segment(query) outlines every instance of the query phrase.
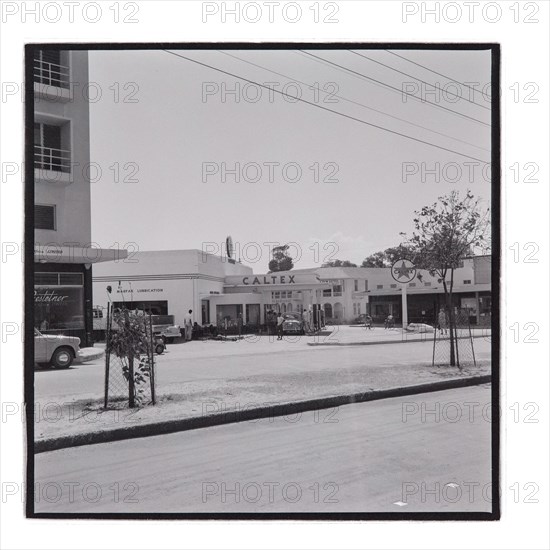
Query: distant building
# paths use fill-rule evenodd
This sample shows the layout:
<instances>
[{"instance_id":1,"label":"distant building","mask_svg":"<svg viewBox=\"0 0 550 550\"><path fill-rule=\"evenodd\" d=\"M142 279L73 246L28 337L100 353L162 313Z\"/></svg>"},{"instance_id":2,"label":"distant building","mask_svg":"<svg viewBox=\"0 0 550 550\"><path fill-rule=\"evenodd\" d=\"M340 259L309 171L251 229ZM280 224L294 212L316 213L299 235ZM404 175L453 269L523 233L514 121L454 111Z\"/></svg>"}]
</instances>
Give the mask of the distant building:
<instances>
[{"instance_id":1,"label":"distant building","mask_svg":"<svg viewBox=\"0 0 550 550\"><path fill-rule=\"evenodd\" d=\"M200 324L217 324L226 318L231 324L241 317L246 325L259 326L265 324L267 311L271 309L282 312L301 312L305 309L316 311L323 309L325 320L335 323L352 323L359 315L369 312L377 323L382 323L391 312L397 323L401 323L401 286L392 277L389 268L362 268L324 267L260 274L256 274L248 267L229 259L195 250L171 250L173 251L138 252L127 260L98 265L94 269L94 297L99 308L106 306L109 297L115 305L143 309L161 315L174 315L176 323L181 324L188 309L193 309L193 320ZM455 305L469 309L471 322L475 324L489 324L491 308L490 256L464 259L463 265L456 270L453 289ZM443 284L427 273L420 270L416 279L407 285L408 322L424 322L433 324L439 307L443 302ZM114 290L110 296L106 292L107 285Z\"/></svg>"},{"instance_id":2,"label":"distant building","mask_svg":"<svg viewBox=\"0 0 550 550\"><path fill-rule=\"evenodd\" d=\"M88 72L88 55L86 51L72 51L37 48L34 52L34 186L35 199L34 214L35 238L34 290L35 304L35 326L46 333L64 333L80 337L82 346L92 345L92 264L125 257L127 252L109 248L93 248L91 243L90 164L89 107L87 98Z\"/></svg>"}]
</instances>

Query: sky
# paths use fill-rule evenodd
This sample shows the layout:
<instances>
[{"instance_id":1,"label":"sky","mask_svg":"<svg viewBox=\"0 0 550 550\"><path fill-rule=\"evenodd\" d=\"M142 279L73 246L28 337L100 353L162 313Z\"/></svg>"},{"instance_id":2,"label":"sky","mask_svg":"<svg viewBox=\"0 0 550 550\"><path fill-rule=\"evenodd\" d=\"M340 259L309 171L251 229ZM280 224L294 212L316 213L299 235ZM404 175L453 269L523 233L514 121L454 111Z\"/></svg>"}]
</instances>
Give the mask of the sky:
<instances>
[{"instance_id":1,"label":"sky","mask_svg":"<svg viewBox=\"0 0 550 550\"><path fill-rule=\"evenodd\" d=\"M490 84L490 51L362 50L325 50L297 51L250 50L90 51L89 80L101 89L101 97L90 104L91 160L101 167L101 176L92 181L92 238L102 249L118 245L141 250L197 249L222 250L227 234L232 236L239 259L260 273L267 271L269 243L298 243L292 247L296 268L314 267L334 258L360 263L368 254L402 243L400 232L412 233L414 212L452 190L471 190L489 205L491 188L485 163L490 160L490 99L477 91ZM437 82L447 93L427 94ZM453 84L450 80L473 83L470 88ZM239 168L240 180L230 171ZM287 92L291 98L268 89ZM203 62L203 66L178 56ZM432 102L413 100L412 95Z\"/></svg>"}]
</instances>

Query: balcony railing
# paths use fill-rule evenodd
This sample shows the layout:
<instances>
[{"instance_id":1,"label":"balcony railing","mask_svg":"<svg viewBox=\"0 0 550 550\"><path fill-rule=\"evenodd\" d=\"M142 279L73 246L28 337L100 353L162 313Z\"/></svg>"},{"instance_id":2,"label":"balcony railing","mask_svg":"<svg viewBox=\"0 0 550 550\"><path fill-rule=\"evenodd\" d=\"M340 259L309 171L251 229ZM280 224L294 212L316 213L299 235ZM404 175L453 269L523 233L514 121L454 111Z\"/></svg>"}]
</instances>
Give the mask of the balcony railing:
<instances>
[{"instance_id":1,"label":"balcony railing","mask_svg":"<svg viewBox=\"0 0 550 550\"><path fill-rule=\"evenodd\" d=\"M38 169L54 171L57 172L70 173L71 169L71 156L70 151L36 145L34 147L34 167Z\"/></svg>"},{"instance_id":2,"label":"balcony railing","mask_svg":"<svg viewBox=\"0 0 550 550\"><path fill-rule=\"evenodd\" d=\"M34 59L34 82L42 84L69 89L69 67L40 60Z\"/></svg>"}]
</instances>

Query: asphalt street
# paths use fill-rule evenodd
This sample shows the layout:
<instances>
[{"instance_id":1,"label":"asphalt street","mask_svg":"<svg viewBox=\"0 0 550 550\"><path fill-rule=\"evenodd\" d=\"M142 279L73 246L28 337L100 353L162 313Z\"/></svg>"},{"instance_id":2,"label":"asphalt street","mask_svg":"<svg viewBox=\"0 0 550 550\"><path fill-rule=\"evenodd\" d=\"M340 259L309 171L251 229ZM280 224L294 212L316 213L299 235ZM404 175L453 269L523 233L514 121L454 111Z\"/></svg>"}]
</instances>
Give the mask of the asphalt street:
<instances>
[{"instance_id":1,"label":"asphalt street","mask_svg":"<svg viewBox=\"0 0 550 550\"><path fill-rule=\"evenodd\" d=\"M265 419L152 437L79 447L38 454L35 458L35 512L77 513L192 512L228 513L261 512L375 512L491 511L491 424L487 409L491 397L489 385L484 385L344 406L338 409L313 411L296 416Z\"/></svg>"},{"instance_id":2,"label":"asphalt street","mask_svg":"<svg viewBox=\"0 0 550 550\"><path fill-rule=\"evenodd\" d=\"M169 345L165 354L156 357L156 379L159 390L171 383L213 380L278 373L290 374L304 372L313 373L333 369L336 364L342 369L373 365L380 367L390 367L420 363L432 363L432 341L360 346L307 346L308 338L278 342L265 337L259 340L233 342L197 341ZM40 401L68 400L102 395L104 380L104 360L100 359L63 370L36 370L35 375L35 397ZM490 359L490 341L478 337L474 342L477 359Z\"/></svg>"}]
</instances>

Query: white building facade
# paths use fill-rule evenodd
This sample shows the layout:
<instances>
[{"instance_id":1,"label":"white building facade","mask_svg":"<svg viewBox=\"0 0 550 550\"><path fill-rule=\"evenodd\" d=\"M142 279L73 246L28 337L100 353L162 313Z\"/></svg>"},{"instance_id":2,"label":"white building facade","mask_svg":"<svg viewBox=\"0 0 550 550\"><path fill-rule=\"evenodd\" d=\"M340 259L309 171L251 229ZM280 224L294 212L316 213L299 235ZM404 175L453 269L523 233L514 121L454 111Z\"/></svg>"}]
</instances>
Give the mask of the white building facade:
<instances>
[{"instance_id":1,"label":"white building facade","mask_svg":"<svg viewBox=\"0 0 550 550\"><path fill-rule=\"evenodd\" d=\"M88 52L33 48L34 122L34 146L33 150L34 172L34 325L45 333L62 333L78 336L84 346L93 344L92 293L92 264L126 257L126 252L111 248L103 249L91 245L90 158L89 104L86 89L88 82Z\"/></svg>"},{"instance_id":2,"label":"white building facade","mask_svg":"<svg viewBox=\"0 0 550 550\"><path fill-rule=\"evenodd\" d=\"M376 323L382 323L389 313L393 314L398 324L401 320L401 286L392 277L389 268L344 268L336 267L301 269L275 273L255 274L251 268L227 258L195 250L172 250L172 251L138 252L125 260L94 266L94 304L99 308L105 308L109 300L117 307L125 306L134 309L141 309L160 315L173 315L176 323L182 325L184 316L191 308L193 321L201 325L227 323L234 326L239 320L253 330L258 329L265 325L267 311L302 313L304 309L313 312L323 311L323 320L334 324L354 323L361 314L370 313ZM481 324L485 315L490 319L491 294L490 257L466 259L455 272L454 287L455 305L470 309L472 323ZM424 272L419 272L416 279L407 285L409 322L423 322L432 323L443 300L443 288L441 282Z\"/></svg>"}]
</instances>

